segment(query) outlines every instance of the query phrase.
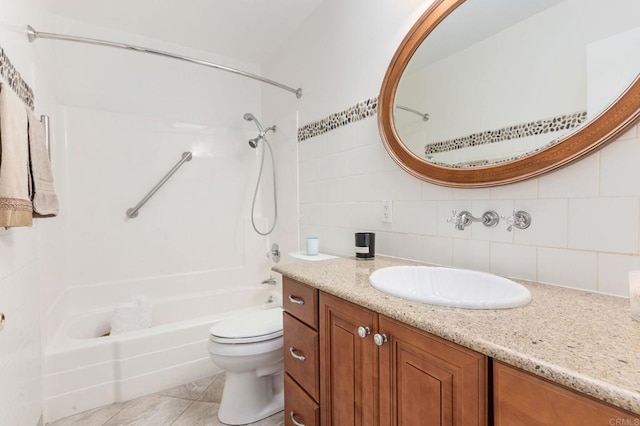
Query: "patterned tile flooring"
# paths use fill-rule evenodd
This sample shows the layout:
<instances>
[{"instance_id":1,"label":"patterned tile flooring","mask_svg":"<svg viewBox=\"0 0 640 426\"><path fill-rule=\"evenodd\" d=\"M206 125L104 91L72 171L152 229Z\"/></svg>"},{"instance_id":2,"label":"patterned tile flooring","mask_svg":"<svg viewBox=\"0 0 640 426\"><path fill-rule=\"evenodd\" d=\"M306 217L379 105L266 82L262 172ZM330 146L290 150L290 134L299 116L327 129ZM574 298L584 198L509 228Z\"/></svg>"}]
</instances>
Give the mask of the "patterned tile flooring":
<instances>
[{"instance_id":1,"label":"patterned tile flooring","mask_svg":"<svg viewBox=\"0 0 640 426\"><path fill-rule=\"evenodd\" d=\"M47 426L134 426L224 426L216 418L224 384L224 372L217 375L198 380L187 384L125 402L111 404L48 423ZM283 413L281 412L255 423L251 423L252 426L280 426L284 425Z\"/></svg>"}]
</instances>

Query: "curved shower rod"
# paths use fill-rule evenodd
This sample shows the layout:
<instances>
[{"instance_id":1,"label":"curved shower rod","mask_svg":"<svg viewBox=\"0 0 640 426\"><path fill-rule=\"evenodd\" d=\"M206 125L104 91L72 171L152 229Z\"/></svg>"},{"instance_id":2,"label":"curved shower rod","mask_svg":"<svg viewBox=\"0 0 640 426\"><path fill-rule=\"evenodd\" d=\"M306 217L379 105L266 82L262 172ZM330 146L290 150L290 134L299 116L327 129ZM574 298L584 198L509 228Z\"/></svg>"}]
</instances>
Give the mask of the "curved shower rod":
<instances>
[{"instance_id":1,"label":"curved shower rod","mask_svg":"<svg viewBox=\"0 0 640 426\"><path fill-rule=\"evenodd\" d=\"M39 38L69 41L88 44L111 47L156 55L180 60L222 70L270 84L277 87L295 94L297 98L301 98L302 94L302 88L296 89L257 75L229 67L194 58L149 48L104 40L53 33L42 32L36 31L32 26L27 26L27 33L29 41L32 42Z\"/></svg>"},{"instance_id":2,"label":"curved shower rod","mask_svg":"<svg viewBox=\"0 0 640 426\"><path fill-rule=\"evenodd\" d=\"M428 121L429 119L429 115L428 113L424 113L415 109L408 107L396 104L395 108L400 109L401 109L418 115L422 117L423 121Z\"/></svg>"}]
</instances>

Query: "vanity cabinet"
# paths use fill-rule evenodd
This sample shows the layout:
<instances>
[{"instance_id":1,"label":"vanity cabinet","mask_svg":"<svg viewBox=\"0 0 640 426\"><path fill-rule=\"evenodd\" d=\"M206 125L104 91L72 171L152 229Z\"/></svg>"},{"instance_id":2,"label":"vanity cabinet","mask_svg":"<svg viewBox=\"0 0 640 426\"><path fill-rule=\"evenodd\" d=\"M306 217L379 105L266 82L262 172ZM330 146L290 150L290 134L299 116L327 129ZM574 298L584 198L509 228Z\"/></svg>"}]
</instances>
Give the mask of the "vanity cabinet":
<instances>
[{"instance_id":1,"label":"vanity cabinet","mask_svg":"<svg viewBox=\"0 0 640 426\"><path fill-rule=\"evenodd\" d=\"M284 379L285 405L284 417L286 426L320 426L320 416L319 356L318 311L318 290L285 277L283 281L283 307L285 311L283 315L283 343L285 372Z\"/></svg>"},{"instance_id":2,"label":"vanity cabinet","mask_svg":"<svg viewBox=\"0 0 640 426\"><path fill-rule=\"evenodd\" d=\"M493 376L494 393L493 397L494 407L494 425L499 426L511 426L574 425L578 426L599 425L640 425L640 416L594 399L524 371L515 368L498 361L494 361Z\"/></svg>"},{"instance_id":3,"label":"vanity cabinet","mask_svg":"<svg viewBox=\"0 0 640 426\"><path fill-rule=\"evenodd\" d=\"M369 426L494 425L498 426L613 425L640 425L640 416L554 383L375 312L285 277L283 283L284 298L285 426Z\"/></svg>"},{"instance_id":4,"label":"vanity cabinet","mask_svg":"<svg viewBox=\"0 0 640 426\"><path fill-rule=\"evenodd\" d=\"M487 357L325 293L320 293L320 327L321 411L322 424L327 426L368 425L394 426L407 425L487 425Z\"/></svg>"}]
</instances>

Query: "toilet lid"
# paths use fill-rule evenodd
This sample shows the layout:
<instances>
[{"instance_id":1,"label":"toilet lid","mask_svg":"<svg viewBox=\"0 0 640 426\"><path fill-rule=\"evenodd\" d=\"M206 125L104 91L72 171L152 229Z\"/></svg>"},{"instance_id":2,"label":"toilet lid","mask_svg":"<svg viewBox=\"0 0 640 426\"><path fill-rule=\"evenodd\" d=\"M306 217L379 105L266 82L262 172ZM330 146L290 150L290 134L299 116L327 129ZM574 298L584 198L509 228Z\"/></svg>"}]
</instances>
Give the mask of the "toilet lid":
<instances>
[{"instance_id":1,"label":"toilet lid","mask_svg":"<svg viewBox=\"0 0 640 426\"><path fill-rule=\"evenodd\" d=\"M273 308L264 310L240 315L236 317L226 319L217 323L210 328L210 337L212 341L227 343L250 343L263 341L282 336L283 332L283 310L280 308Z\"/></svg>"}]
</instances>

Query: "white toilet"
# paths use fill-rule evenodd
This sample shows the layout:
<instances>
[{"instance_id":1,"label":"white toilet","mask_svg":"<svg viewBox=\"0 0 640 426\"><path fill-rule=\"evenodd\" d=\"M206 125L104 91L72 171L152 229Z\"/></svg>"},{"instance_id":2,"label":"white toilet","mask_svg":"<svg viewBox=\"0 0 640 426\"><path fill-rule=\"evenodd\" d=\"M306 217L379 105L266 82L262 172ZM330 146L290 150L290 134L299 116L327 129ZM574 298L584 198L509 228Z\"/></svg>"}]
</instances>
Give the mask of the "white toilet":
<instances>
[{"instance_id":1,"label":"white toilet","mask_svg":"<svg viewBox=\"0 0 640 426\"><path fill-rule=\"evenodd\" d=\"M227 373L221 402L218 413L218 419L225 424L234 425L241 425L257 421L283 410L284 406L283 377L284 366L283 359L283 310L277 307L226 319L215 324L210 330L208 348L212 361Z\"/></svg>"}]
</instances>

